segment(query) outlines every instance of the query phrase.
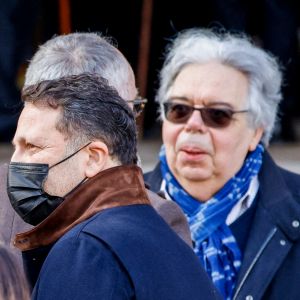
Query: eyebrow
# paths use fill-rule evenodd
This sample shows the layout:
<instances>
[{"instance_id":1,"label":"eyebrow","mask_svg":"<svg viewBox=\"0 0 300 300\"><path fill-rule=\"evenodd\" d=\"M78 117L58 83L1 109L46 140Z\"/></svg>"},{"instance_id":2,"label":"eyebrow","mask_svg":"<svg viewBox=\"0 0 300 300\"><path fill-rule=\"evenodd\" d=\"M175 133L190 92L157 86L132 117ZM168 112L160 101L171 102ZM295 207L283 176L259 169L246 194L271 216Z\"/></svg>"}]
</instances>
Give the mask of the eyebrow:
<instances>
[{"instance_id":1,"label":"eyebrow","mask_svg":"<svg viewBox=\"0 0 300 300\"><path fill-rule=\"evenodd\" d=\"M17 138L13 138L13 140L11 142L14 147L16 147L17 144L26 145L26 144L30 144L34 145L38 147L45 147L45 140L44 140L40 138L35 139L31 139L31 137L27 138L23 137L19 137L16 139Z\"/></svg>"},{"instance_id":2,"label":"eyebrow","mask_svg":"<svg viewBox=\"0 0 300 300\"><path fill-rule=\"evenodd\" d=\"M187 97L183 96L170 96L172 97L168 98L168 101L173 100L180 100L189 102L192 100Z\"/></svg>"},{"instance_id":3,"label":"eyebrow","mask_svg":"<svg viewBox=\"0 0 300 300\"><path fill-rule=\"evenodd\" d=\"M208 107L217 106L224 106L232 109L234 107L229 103L228 103L221 101L213 101L213 102L206 105L204 105ZM187 102L194 102L194 100L184 96L171 96L167 101L179 100Z\"/></svg>"}]
</instances>

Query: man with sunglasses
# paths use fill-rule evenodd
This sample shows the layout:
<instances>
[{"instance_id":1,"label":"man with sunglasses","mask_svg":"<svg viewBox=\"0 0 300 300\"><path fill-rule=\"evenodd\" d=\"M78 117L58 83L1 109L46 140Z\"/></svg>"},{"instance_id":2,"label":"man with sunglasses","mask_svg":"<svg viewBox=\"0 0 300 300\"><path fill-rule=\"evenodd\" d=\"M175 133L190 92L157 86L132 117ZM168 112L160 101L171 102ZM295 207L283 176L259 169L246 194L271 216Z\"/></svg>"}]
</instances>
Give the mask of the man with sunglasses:
<instances>
[{"instance_id":1,"label":"man with sunglasses","mask_svg":"<svg viewBox=\"0 0 300 300\"><path fill-rule=\"evenodd\" d=\"M72 34L57 36L51 39L41 46L35 54L26 70L24 87L35 84L43 80L48 80L57 79L63 76L75 75L83 73L95 73L107 79L110 85L114 87L122 98L127 100L127 102L134 111L136 118L141 113L147 100L137 96L137 90L133 71L130 65L124 56L117 48L113 46L109 39L95 33L72 33ZM27 230L31 227L22 221L15 213L11 207L7 198L6 189L6 181L7 166L1 165L0 170L0 236L8 245L17 233ZM170 201L164 201L157 195L151 191L147 190L152 205L177 234L191 246L190 232L185 218L180 208L174 203Z\"/></svg>"},{"instance_id":2,"label":"man with sunglasses","mask_svg":"<svg viewBox=\"0 0 300 300\"><path fill-rule=\"evenodd\" d=\"M191 29L179 34L169 49L160 77L160 86L157 96L161 111L163 144L159 156L160 162L153 171L145 175L146 181L155 192L163 191L167 197L181 206L189 222L194 250L210 277L225 299L298 299L300 292L300 176L282 169L276 165L266 150L273 131L279 103L281 99L281 74L276 59L254 45L244 37L240 37L228 34L217 34L209 30Z\"/></svg>"}]
</instances>

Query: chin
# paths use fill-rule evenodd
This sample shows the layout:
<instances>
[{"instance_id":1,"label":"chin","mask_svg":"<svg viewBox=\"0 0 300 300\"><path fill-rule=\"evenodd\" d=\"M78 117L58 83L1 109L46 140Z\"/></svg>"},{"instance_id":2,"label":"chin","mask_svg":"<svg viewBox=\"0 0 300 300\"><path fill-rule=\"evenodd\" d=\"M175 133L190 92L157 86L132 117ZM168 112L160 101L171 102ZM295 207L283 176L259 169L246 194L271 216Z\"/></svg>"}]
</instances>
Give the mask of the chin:
<instances>
[{"instance_id":1,"label":"chin","mask_svg":"<svg viewBox=\"0 0 300 300\"><path fill-rule=\"evenodd\" d=\"M204 169L197 167L186 166L182 166L178 168L177 168L177 172L176 172L179 176L180 177L187 181L199 182L209 180L212 176L212 171L210 170ZM180 174L178 171L178 170L180 170Z\"/></svg>"}]
</instances>

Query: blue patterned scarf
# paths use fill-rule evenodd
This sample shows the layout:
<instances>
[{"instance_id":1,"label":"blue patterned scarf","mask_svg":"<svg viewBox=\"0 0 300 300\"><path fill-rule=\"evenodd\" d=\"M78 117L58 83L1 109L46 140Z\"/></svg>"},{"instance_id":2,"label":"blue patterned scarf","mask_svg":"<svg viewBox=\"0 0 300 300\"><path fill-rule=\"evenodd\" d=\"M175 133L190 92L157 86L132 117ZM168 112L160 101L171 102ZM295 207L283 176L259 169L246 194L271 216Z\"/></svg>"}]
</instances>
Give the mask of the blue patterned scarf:
<instances>
[{"instance_id":1,"label":"blue patterned scarf","mask_svg":"<svg viewBox=\"0 0 300 300\"><path fill-rule=\"evenodd\" d=\"M190 226L192 238L194 242L194 251L199 258L210 277L225 299L231 299L236 282L238 272L240 268L242 256L240 250L230 229L226 224L226 219L231 210L234 206L248 191L251 181L259 172L262 162L262 155L264 148L260 143L253 152L248 153L243 165L236 175L229 180L212 198L205 202L200 202L187 193L180 185L171 172L167 163L164 146L162 146L159 156L161 163L161 169L163 177L166 183L166 191L171 197L183 210L188 220Z\"/></svg>"}]
</instances>

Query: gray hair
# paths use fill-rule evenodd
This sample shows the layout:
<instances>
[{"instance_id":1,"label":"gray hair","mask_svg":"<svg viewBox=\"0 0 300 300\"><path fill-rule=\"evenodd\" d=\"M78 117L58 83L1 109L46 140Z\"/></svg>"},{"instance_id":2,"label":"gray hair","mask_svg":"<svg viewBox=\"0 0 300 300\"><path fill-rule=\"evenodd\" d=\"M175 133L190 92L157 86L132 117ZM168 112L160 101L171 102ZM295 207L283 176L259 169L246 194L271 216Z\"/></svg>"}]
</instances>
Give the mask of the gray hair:
<instances>
[{"instance_id":1,"label":"gray hair","mask_svg":"<svg viewBox=\"0 0 300 300\"><path fill-rule=\"evenodd\" d=\"M44 80L51 80L60 78L65 76L78 75L84 73L94 73L106 79L118 92L123 99L130 100L134 98L137 93L133 71L129 63L118 49L112 45L111 41L107 38L102 37L98 34L94 33L70 33L72 34L58 36L51 39L42 45L31 60L25 75L25 81L24 86L32 85Z\"/></svg>"},{"instance_id":2,"label":"gray hair","mask_svg":"<svg viewBox=\"0 0 300 300\"><path fill-rule=\"evenodd\" d=\"M279 66L275 58L268 53L252 44L245 36L239 36L227 33L215 33L211 30L194 28L181 32L167 50L166 59L160 74L160 86L156 98L157 101L161 104L167 100L168 93L177 76L184 67L191 64L203 64L212 61L218 61L223 64L230 66L246 74L249 80L248 107L251 113L249 120L251 125L255 128L264 127L264 133L261 141L267 146L273 132L276 120L278 105L282 98L280 88L281 88L282 76Z\"/></svg>"}]
</instances>

